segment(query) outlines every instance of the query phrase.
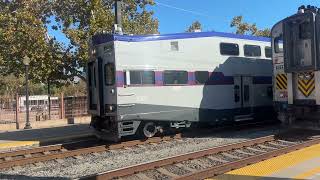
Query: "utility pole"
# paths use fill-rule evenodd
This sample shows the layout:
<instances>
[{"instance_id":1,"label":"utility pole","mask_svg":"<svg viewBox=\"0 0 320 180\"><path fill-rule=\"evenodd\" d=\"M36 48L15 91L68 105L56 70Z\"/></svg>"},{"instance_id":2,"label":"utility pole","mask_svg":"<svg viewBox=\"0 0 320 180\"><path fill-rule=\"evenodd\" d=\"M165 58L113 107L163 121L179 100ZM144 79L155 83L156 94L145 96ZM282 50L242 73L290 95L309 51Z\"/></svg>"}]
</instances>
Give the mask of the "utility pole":
<instances>
[{"instance_id":1,"label":"utility pole","mask_svg":"<svg viewBox=\"0 0 320 180\"><path fill-rule=\"evenodd\" d=\"M115 22L114 26L113 33L118 34L123 34L122 29L122 16L121 12L122 6L121 8L122 2L121 0L115 0Z\"/></svg>"}]
</instances>

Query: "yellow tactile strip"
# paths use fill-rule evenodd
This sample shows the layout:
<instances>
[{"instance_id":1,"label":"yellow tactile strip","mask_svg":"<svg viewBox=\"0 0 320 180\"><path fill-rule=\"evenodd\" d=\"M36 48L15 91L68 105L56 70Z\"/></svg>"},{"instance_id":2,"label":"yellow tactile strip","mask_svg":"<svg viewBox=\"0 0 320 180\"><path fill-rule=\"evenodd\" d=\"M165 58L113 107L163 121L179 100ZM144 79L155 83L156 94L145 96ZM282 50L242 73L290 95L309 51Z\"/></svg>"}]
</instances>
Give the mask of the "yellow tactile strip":
<instances>
[{"instance_id":1,"label":"yellow tactile strip","mask_svg":"<svg viewBox=\"0 0 320 180\"><path fill-rule=\"evenodd\" d=\"M5 141L7 142L0 142L0 149L4 149L13 148L27 146L34 146L39 145L40 142L38 141L7 141L9 142Z\"/></svg>"},{"instance_id":2,"label":"yellow tactile strip","mask_svg":"<svg viewBox=\"0 0 320 180\"><path fill-rule=\"evenodd\" d=\"M304 161L314 158L319 158L320 156L320 144L316 145L314 145L303 149L273 158L254 164L235 170L229 172L223 175L213 178L216 179L230 179L230 177L242 177L248 179L255 179L268 176L269 175L276 173L287 168L298 164ZM314 170L311 172L305 172L305 173L298 176L298 178L309 176L313 176L313 173L317 173L319 171Z\"/></svg>"}]
</instances>

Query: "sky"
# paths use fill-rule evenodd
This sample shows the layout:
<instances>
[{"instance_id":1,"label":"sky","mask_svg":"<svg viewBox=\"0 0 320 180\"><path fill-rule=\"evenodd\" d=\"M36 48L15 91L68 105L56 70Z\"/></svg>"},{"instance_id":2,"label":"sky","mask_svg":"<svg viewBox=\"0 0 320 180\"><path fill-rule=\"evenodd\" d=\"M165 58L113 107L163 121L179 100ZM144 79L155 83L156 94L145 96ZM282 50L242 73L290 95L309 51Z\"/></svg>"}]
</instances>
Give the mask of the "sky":
<instances>
[{"instance_id":1,"label":"sky","mask_svg":"<svg viewBox=\"0 0 320 180\"><path fill-rule=\"evenodd\" d=\"M251 23L256 23L258 28L270 28L277 22L282 19L295 13L300 5L312 5L320 7L320 0L155 0L156 5L148 8L154 11L154 15L159 21L159 32L162 34L175 33L184 32L193 22L197 20L201 22L204 31L235 32L235 29L230 28L230 23L233 17L240 15L244 16L244 21ZM56 37L59 41L68 42L61 32L49 30L49 34Z\"/></svg>"}]
</instances>

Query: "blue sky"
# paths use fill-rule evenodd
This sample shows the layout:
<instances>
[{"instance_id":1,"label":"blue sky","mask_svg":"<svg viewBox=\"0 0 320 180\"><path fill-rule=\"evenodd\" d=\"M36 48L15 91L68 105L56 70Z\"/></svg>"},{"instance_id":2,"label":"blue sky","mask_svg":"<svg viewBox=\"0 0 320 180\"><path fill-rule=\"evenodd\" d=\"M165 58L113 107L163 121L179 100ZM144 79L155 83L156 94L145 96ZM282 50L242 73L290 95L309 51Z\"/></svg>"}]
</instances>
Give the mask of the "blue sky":
<instances>
[{"instance_id":1,"label":"blue sky","mask_svg":"<svg viewBox=\"0 0 320 180\"><path fill-rule=\"evenodd\" d=\"M155 16L159 21L159 30L161 34L184 32L193 21L198 20L203 24L203 31L234 32L234 29L230 28L230 22L234 16L242 15L245 21L251 23L256 23L259 28L270 28L278 21L295 13L300 5L314 5L320 8L320 1L312 0L195 0L154 0L159 3L150 9L155 11ZM67 42L65 38L61 33L50 30L49 34L56 37L59 40Z\"/></svg>"}]
</instances>

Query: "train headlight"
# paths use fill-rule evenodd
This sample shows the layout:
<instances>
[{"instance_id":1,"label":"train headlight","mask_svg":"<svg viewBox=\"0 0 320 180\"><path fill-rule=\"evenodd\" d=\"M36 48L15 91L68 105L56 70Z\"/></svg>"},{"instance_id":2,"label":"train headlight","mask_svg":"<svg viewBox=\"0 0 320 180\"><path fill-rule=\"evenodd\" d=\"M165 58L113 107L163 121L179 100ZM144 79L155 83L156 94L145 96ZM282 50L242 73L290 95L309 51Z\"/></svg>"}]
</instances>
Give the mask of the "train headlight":
<instances>
[{"instance_id":1,"label":"train headlight","mask_svg":"<svg viewBox=\"0 0 320 180\"><path fill-rule=\"evenodd\" d=\"M105 106L105 112L107 113L111 113L116 111L116 107L117 106L108 104L106 105Z\"/></svg>"}]
</instances>

